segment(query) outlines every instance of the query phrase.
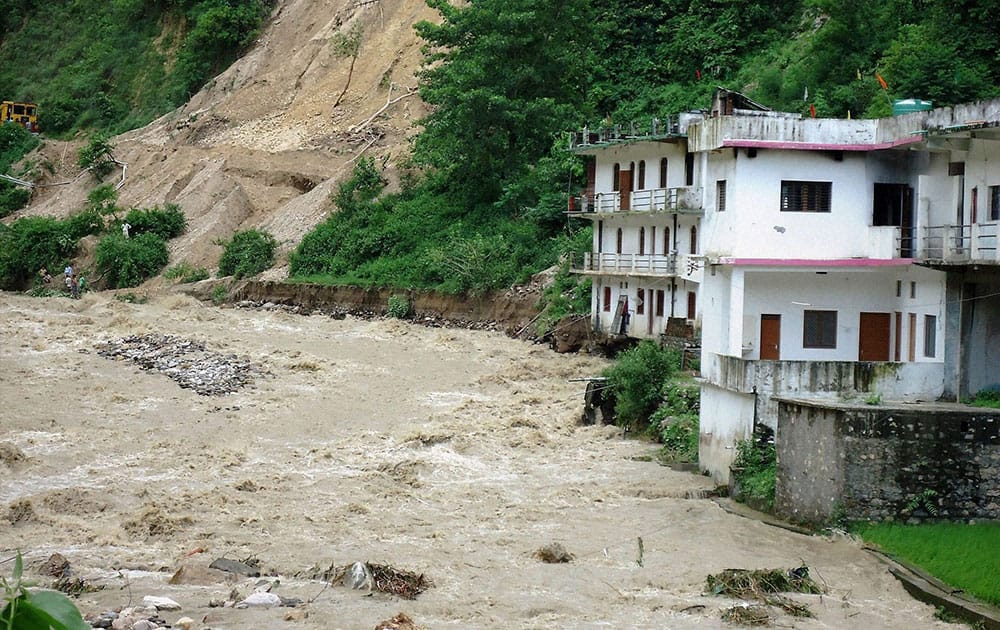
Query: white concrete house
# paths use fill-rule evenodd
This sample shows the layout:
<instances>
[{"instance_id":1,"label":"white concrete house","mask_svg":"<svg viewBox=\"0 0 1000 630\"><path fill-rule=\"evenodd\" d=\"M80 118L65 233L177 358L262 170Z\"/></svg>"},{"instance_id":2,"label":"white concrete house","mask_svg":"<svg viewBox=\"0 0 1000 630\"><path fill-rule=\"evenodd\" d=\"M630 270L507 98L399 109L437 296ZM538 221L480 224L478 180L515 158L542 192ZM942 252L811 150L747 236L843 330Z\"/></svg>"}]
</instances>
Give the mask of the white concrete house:
<instances>
[{"instance_id":1,"label":"white concrete house","mask_svg":"<svg viewBox=\"0 0 1000 630\"><path fill-rule=\"evenodd\" d=\"M876 398L915 402L954 396L954 371L979 374L989 370L969 352L959 357L957 347L995 342L981 322L979 339L961 339L961 305L966 298L950 288L948 264L963 267L990 256L996 264L996 221L983 200L994 193L1000 205L999 172L989 167L1000 155L996 142L955 142L944 130L930 135L929 128L952 129L958 120L979 120L996 102L958 112L949 108L877 120L809 119L794 114L734 110L728 115L716 115L688 127L688 149L702 166L702 187L726 195L725 211L707 210L701 224L707 267L703 281L701 467L725 483L737 440L748 438L758 423L776 428L776 396L853 399ZM980 295L997 288L995 269L976 276ZM997 351L987 351L995 371L1000 367ZM968 181L973 172L980 192Z\"/></svg>"},{"instance_id":2,"label":"white concrete house","mask_svg":"<svg viewBox=\"0 0 1000 630\"><path fill-rule=\"evenodd\" d=\"M574 265L574 271L592 278L592 323L595 330L606 334L655 339L666 333L670 321L697 326L701 316L697 290L702 278L700 223L706 200L697 167L687 149L683 130L690 121L701 117L699 113L678 120L654 121L649 129L603 129L593 134L586 130L573 136L571 151L594 158L588 162L588 187L584 195L574 199L569 214L594 222L593 250Z\"/></svg>"},{"instance_id":3,"label":"white concrete house","mask_svg":"<svg viewBox=\"0 0 1000 630\"><path fill-rule=\"evenodd\" d=\"M818 119L768 110L739 94L719 89L710 112L687 115L646 132L620 129L575 135L572 150L591 157L588 190L570 211L594 222L594 245L578 271L593 278L592 313L596 330L653 339L664 332L669 316L693 320L702 333L701 467L725 484L736 444L761 424L776 428L778 397L860 400L871 398L911 402L961 398L984 388L1000 388L1000 168L1000 100L912 113L878 120Z\"/></svg>"}]
</instances>

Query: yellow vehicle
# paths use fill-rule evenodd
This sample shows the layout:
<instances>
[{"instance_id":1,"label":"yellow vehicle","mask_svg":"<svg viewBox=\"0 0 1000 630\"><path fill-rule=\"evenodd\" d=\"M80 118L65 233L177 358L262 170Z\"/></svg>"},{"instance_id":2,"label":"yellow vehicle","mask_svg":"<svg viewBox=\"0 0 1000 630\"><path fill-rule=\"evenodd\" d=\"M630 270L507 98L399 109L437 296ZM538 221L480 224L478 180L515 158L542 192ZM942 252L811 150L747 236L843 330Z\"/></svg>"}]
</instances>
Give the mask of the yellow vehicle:
<instances>
[{"instance_id":1,"label":"yellow vehicle","mask_svg":"<svg viewBox=\"0 0 1000 630\"><path fill-rule=\"evenodd\" d=\"M0 105L0 121L4 124L19 124L23 126L33 133L38 133L39 130L37 118L37 105L34 103L23 102L3 101Z\"/></svg>"}]
</instances>

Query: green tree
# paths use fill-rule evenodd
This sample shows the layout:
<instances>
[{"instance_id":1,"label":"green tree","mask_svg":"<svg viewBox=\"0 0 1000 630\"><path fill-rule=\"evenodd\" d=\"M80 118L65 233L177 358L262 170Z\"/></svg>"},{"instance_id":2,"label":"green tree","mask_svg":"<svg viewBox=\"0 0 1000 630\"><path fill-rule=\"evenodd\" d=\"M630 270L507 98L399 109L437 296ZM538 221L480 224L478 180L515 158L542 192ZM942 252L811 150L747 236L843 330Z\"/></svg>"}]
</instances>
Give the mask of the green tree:
<instances>
[{"instance_id":1,"label":"green tree","mask_svg":"<svg viewBox=\"0 0 1000 630\"><path fill-rule=\"evenodd\" d=\"M427 43L427 58L420 89L421 97L432 107L414 144L414 156L417 163L435 168L444 189L472 203L496 200L503 187L517 178L552 146L554 136L577 124L585 99L591 61L587 43L592 36L593 12L589 0L494 0L455 7L446 0L427 0L428 5L442 13L443 23L420 22L415 28Z\"/></svg>"}]
</instances>

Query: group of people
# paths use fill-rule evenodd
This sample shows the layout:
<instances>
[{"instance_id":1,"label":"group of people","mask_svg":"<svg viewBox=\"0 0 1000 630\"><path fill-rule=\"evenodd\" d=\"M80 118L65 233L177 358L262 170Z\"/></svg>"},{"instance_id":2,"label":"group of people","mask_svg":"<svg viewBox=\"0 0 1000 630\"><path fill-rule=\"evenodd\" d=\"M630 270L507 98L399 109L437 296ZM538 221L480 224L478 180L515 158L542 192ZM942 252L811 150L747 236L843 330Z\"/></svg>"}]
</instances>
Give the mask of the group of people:
<instances>
[{"instance_id":1,"label":"group of people","mask_svg":"<svg viewBox=\"0 0 1000 630\"><path fill-rule=\"evenodd\" d=\"M64 280L66 288L70 295L74 299L78 299L81 293L85 288L86 282L83 276L78 276L74 271L71 265L67 265L64 271ZM43 283L47 284L52 281L52 276L44 266L38 273Z\"/></svg>"}]
</instances>

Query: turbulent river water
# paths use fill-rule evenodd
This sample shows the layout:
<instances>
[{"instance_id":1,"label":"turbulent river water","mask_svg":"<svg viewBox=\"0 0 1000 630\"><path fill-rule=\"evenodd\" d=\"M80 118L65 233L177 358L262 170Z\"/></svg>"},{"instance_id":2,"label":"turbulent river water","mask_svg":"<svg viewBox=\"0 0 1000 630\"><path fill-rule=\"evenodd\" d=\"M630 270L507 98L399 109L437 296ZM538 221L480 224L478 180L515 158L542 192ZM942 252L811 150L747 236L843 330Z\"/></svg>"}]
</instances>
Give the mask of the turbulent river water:
<instances>
[{"instance_id":1,"label":"turbulent river water","mask_svg":"<svg viewBox=\"0 0 1000 630\"><path fill-rule=\"evenodd\" d=\"M723 628L722 612L739 602L705 593L706 575L729 568L785 568L806 565L827 593L793 596L812 610L815 618L795 618L772 609L777 626L803 628L935 628L933 609L910 598L884 567L850 538L801 535L733 515L702 494L712 486L706 478L661 467L649 459L656 446L622 436L613 428L578 425L584 388L572 378L595 375L607 364L599 358L563 355L495 333L420 327L396 320L336 319L274 311L215 308L180 294L159 294L143 305L116 301L111 294L89 294L78 300L0 294L0 561L23 551L31 574L54 552L67 557L75 576L102 590L82 594L75 603L86 614L140 603L145 595L169 596L183 609L159 614L170 623L186 615L200 628L370 628L402 611L426 628ZM424 574L434 585L413 600L330 585L309 575L360 560ZM208 606L253 592L257 579L210 572L207 564L220 557L258 560L275 593L307 602L297 608L243 609ZM227 394L203 395L170 375L200 371L212 379L205 355L248 366L249 384ZM100 350L128 338L159 341L163 362L150 368ZM568 563L546 564L532 556L541 546L558 541L575 557Z\"/></svg>"}]
</instances>

